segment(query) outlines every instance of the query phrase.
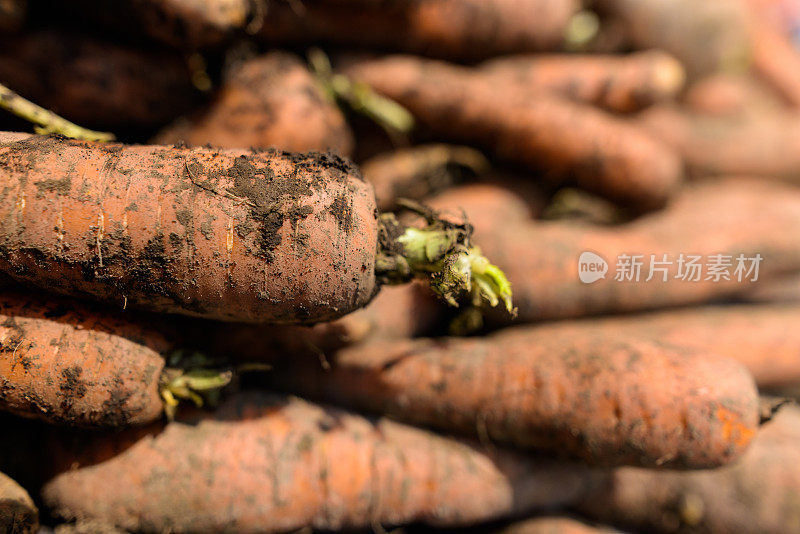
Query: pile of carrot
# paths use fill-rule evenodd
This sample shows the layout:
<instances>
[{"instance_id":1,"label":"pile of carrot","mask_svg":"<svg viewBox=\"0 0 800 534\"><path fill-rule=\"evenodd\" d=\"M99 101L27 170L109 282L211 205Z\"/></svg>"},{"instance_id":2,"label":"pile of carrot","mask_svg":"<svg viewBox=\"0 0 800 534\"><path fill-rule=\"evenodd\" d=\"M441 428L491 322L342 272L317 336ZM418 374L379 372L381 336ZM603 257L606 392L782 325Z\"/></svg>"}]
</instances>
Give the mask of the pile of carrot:
<instances>
[{"instance_id":1,"label":"pile of carrot","mask_svg":"<svg viewBox=\"0 0 800 534\"><path fill-rule=\"evenodd\" d=\"M800 9L787 0L282 0L0 0L0 532L38 534L358 532L553 534L800 532L800 382L800 41Z\"/></svg>"}]
</instances>

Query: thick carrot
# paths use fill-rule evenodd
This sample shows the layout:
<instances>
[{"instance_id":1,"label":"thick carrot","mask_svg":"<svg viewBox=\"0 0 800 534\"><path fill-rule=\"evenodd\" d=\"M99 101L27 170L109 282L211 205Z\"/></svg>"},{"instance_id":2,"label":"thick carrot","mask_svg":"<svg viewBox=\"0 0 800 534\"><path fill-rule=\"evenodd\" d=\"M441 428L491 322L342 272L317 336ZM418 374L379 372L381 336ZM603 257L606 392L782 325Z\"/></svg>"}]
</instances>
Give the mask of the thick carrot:
<instances>
[{"instance_id":1,"label":"thick carrot","mask_svg":"<svg viewBox=\"0 0 800 534\"><path fill-rule=\"evenodd\" d=\"M129 530L193 532L284 532L306 527L331 530L398 524L416 521L438 525L459 526L575 501L585 491L589 473L575 467L520 457L508 452L484 452L473 445L384 420L369 420L343 411L318 407L295 399L246 393L229 401L212 416L183 423L176 422L135 441L123 435L106 436L102 448L123 451L109 458L94 458L84 442L77 450L73 467L51 479L43 488L43 500L59 518L99 518Z\"/></svg>"},{"instance_id":2,"label":"thick carrot","mask_svg":"<svg viewBox=\"0 0 800 534\"><path fill-rule=\"evenodd\" d=\"M690 172L695 175L749 174L773 177L796 182L800 180L800 116L794 112L765 113L726 117L711 117L691 115L674 108L651 108L640 115L637 122L652 134L671 146L682 155Z\"/></svg>"},{"instance_id":3,"label":"thick carrot","mask_svg":"<svg viewBox=\"0 0 800 534\"><path fill-rule=\"evenodd\" d=\"M156 136L154 143L169 144L182 141L191 146L211 145L224 148L265 148L272 147L287 151L331 150L346 156L353 150L353 137L340 110L327 96L324 89L297 56L283 52L274 52L246 61L232 68L212 103L204 110L186 119L180 119Z\"/></svg>"},{"instance_id":4,"label":"thick carrot","mask_svg":"<svg viewBox=\"0 0 800 534\"><path fill-rule=\"evenodd\" d=\"M492 76L478 70L407 56L396 56L374 60L354 60L344 67L344 72L355 80L366 84L404 106L426 127L439 136L483 146L501 159L525 165L544 172L546 178L556 182L568 181L619 202L629 204L643 210L663 205L676 188L682 177L681 161L669 148L633 126L604 112L548 94L537 94L528 88L515 90L494 83Z\"/></svg>"},{"instance_id":5,"label":"thick carrot","mask_svg":"<svg viewBox=\"0 0 800 534\"><path fill-rule=\"evenodd\" d=\"M495 534L622 534L620 531L604 525L592 525L581 520L575 519L565 516L544 516L520 521L499 529L492 531Z\"/></svg>"},{"instance_id":6,"label":"thick carrot","mask_svg":"<svg viewBox=\"0 0 800 534\"><path fill-rule=\"evenodd\" d=\"M684 65L691 76L696 77L719 71L732 71L744 69L749 61L752 43L749 28L749 13L740 2L716 1L698 3L691 0L599 0L597 7L622 21L634 46L645 49L658 48L666 51L678 58Z\"/></svg>"},{"instance_id":7,"label":"thick carrot","mask_svg":"<svg viewBox=\"0 0 800 534\"><path fill-rule=\"evenodd\" d=\"M795 232L786 230L800 227L800 192L786 185L747 179L729 179L690 185L667 209L619 226L603 227L557 222L520 222L516 224L476 225L474 242L503 269L512 284L519 321L530 321L652 309L712 301L749 291L761 284L800 269L800 243ZM462 208L473 221L484 221L480 198L459 195L454 190L440 201L430 200L431 206L458 214ZM605 278L589 284L580 282L578 262L582 252L595 252L609 264ZM730 257L727 279L721 276L718 281L706 266L721 254L720 266ZM745 255L742 265L748 270L758 263L758 278L753 282L754 272L741 272L741 282L735 272L739 254ZM633 255L642 255L638 283ZM690 261L701 266L699 279L695 281L696 272L687 266ZM679 273L681 253L685 262ZM651 265L654 269L652 278L648 283ZM748 260L760 254L762 260ZM618 272L625 277L616 280Z\"/></svg>"},{"instance_id":8,"label":"thick carrot","mask_svg":"<svg viewBox=\"0 0 800 534\"><path fill-rule=\"evenodd\" d=\"M168 51L143 51L95 39L78 34L53 31L40 31L31 33L0 37L0 81L27 98L74 122L95 128L112 130L155 128L190 110L200 102L199 93L192 84L190 69L182 56Z\"/></svg>"},{"instance_id":9,"label":"thick carrot","mask_svg":"<svg viewBox=\"0 0 800 534\"><path fill-rule=\"evenodd\" d=\"M6 475L0 472L0 530L7 533L16 534L33 534L38 532L38 510L27 491Z\"/></svg>"},{"instance_id":10,"label":"thick carrot","mask_svg":"<svg viewBox=\"0 0 800 534\"><path fill-rule=\"evenodd\" d=\"M741 364L706 351L671 347L645 336L627 335L610 326L564 328L546 325L508 330L483 338L381 342L343 349L330 359L331 370L323 369L315 359L302 366L295 361L276 366L270 378L274 386L366 410L387 414L401 420L585 461L593 465L633 465L696 469L726 464L741 455L756 432L759 419L758 394L752 378Z\"/></svg>"},{"instance_id":11,"label":"thick carrot","mask_svg":"<svg viewBox=\"0 0 800 534\"><path fill-rule=\"evenodd\" d=\"M571 17L579 8L579 2L572 0L497 0L493 2L482 0L412 0L397 2L393 0L355 1L307 0L298 8L289 2L272 4L259 34L266 42L274 44L306 44L310 42L347 45L424 54L436 57L475 59L502 54L560 48L564 37L564 31Z\"/></svg>"},{"instance_id":12,"label":"thick carrot","mask_svg":"<svg viewBox=\"0 0 800 534\"><path fill-rule=\"evenodd\" d=\"M800 272L796 272L767 283L753 288L753 290L739 296L739 299L751 303L795 303L800 302Z\"/></svg>"},{"instance_id":13,"label":"thick carrot","mask_svg":"<svg viewBox=\"0 0 800 534\"><path fill-rule=\"evenodd\" d=\"M377 225L373 191L351 164L335 156L317 153L294 154L271 151L260 152L86 143L55 138L6 133L0 135L0 177L4 187L0 201L0 269L16 279L62 293L86 296L124 306L228 320L282 323L299 323L332 320L366 304L376 291L375 272Z\"/></svg>"},{"instance_id":14,"label":"thick carrot","mask_svg":"<svg viewBox=\"0 0 800 534\"><path fill-rule=\"evenodd\" d=\"M49 422L88 427L117 427L147 423L162 416L163 404L159 393L165 356L174 350L177 340L164 337L167 331L97 307L46 296L4 289L0 300L0 409L28 417L35 417Z\"/></svg>"},{"instance_id":15,"label":"thick carrot","mask_svg":"<svg viewBox=\"0 0 800 534\"><path fill-rule=\"evenodd\" d=\"M545 90L579 101L586 102L618 112L628 112L643 108L657 102L674 99L683 87L685 75L682 65L671 56L660 51L646 51L626 55L536 55L511 57L496 59L483 64L482 68L492 75L495 83L502 87L514 86Z\"/></svg>"},{"instance_id":16,"label":"thick carrot","mask_svg":"<svg viewBox=\"0 0 800 534\"><path fill-rule=\"evenodd\" d=\"M621 468L609 472L605 483L589 494L579 507L583 513L645 532L710 532L722 534L783 534L797 531L800 525L797 496L800 491L800 474L795 467L800 463L800 414L796 407L786 407L762 429L751 448L738 463L716 470L676 473L629 468Z\"/></svg>"}]
</instances>

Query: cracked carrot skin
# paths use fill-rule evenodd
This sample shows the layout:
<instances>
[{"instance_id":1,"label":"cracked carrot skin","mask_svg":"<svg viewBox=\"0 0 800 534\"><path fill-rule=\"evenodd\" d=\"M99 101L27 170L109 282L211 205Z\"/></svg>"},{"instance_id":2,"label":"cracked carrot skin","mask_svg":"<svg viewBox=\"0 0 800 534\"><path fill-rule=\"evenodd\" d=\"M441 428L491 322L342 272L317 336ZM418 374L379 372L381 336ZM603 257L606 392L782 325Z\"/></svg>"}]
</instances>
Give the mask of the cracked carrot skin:
<instances>
[{"instance_id":1,"label":"cracked carrot skin","mask_svg":"<svg viewBox=\"0 0 800 534\"><path fill-rule=\"evenodd\" d=\"M559 49L563 43L565 30L571 18L580 8L580 2L573 0L496 0L490 3L483 0L410 0L399 2L392 0L360 1L309 0L299 9L287 2L277 2L271 5L259 35L265 42L273 44L307 44L311 42L410 52L436 57L464 59L477 59L509 53Z\"/></svg>"},{"instance_id":2,"label":"cracked carrot skin","mask_svg":"<svg viewBox=\"0 0 800 534\"><path fill-rule=\"evenodd\" d=\"M489 61L481 65L480 70L493 77L496 84L549 91L574 100L589 103L617 112L631 112L665 100L674 100L683 87L685 80L685 73L680 63L670 55L656 49L627 55L538 55L505 57Z\"/></svg>"},{"instance_id":3,"label":"cracked carrot skin","mask_svg":"<svg viewBox=\"0 0 800 534\"><path fill-rule=\"evenodd\" d=\"M38 510L27 491L11 478L0 471L0 531L15 534L35 534L38 530Z\"/></svg>"},{"instance_id":4,"label":"cracked carrot skin","mask_svg":"<svg viewBox=\"0 0 800 534\"><path fill-rule=\"evenodd\" d=\"M164 365L163 356L174 347L162 331L130 317L92 305L26 292L3 290L0 294L0 410L53 423L84 427L121 427L147 423L161 417L163 408L159 390L159 381Z\"/></svg>"},{"instance_id":5,"label":"cracked carrot skin","mask_svg":"<svg viewBox=\"0 0 800 534\"><path fill-rule=\"evenodd\" d=\"M353 136L340 110L327 96L324 90L305 65L297 56L283 52L273 52L246 61L236 66L228 74L212 103L205 109L187 118L180 119L160 132L154 139L155 144L173 144L181 141L190 146L210 145L223 148L274 148L296 152L315 150L333 151L348 157L353 149Z\"/></svg>"},{"instance_id":6,"label":"cracked carrot skin","mask_svg":"<svg viewBox=\"0 0 800 534\"><path fill-rule=\"evenodd\" d=\"M476 69L408 56L390 56L384 58L363 60L349 59L342 66L342 72L356 81L364 83L407 108L423 126L436 135L458 142L473 143L493 153L497 158L544 172L543 178L555 183L572 183L614 201L643 211L663 206L676 190L683 177L682 161L670 147L626 121L601 110L542 91L537 93L529 88L508 88L493 81L492 74Z\"/></svg>"},{"instance_id":7,"label":"cracked carrot skin","mask_svg":"<svg viewBox=\"0 0 800 534\"><path fill-rule=\"evenodd\" d=\"M483 207L479 197L458 194L457 188L428 202L432 207L459 215L463 209L475 226L473 242L505 272L512 285L518 313L517 321L528 322L657 309L675 306L712 302L745 293L800 269L800 251L797 234L786 229L800 227L800 194L795 187L757 179L741 177L691 184L665 209L617 226L596 226L557 221L549 222L514 220L512 224L487 224L493 215ZM720 254L735 257L743 253L747 259L761 253L758 280L745 275L740 283L734 275L728 280L707 280L707 271L704 267L699 281L687 281L677 278L679 254L704 256L700 263L706 263L709 256ZM583 284L578 277L578 258L585 251L592 251L606 260L610 266L605 278L590 284ZM640 280L615 281L617 260L621 254L643 255ZM664 253L672 263L667 266L666 282L663 273L654 270L654 278L647 283L652 255L661 262ZM509 319L490 312L490 322L508 325Z\"/></svg>"},{"instance_id":8,"label":"cracked carrot skin","mask_svg":"<svg viewBox=\"0 0 800 534\"><path fill-rule=\"evenodd\" d=\"M800 491L800 474L796 468L800 461L800 413L795 406L786 406L762 428L748 452L736 463L716 470L678 473L630 468L618 468L605 473L606 481L591 491L577 507L582 515L644 532L668 533L709 532L724 534L781 534L798 531L800 512L797 496Z\"/></svg>"},{"instance_id":9,"label":"cracked carrot skin","mask_svg":"<svg viewBox=\"0 0 800 534\"><path fill-rule=\"evenodd\" d=\"M577 325L568 329L557 324L509 329L484 338L452 338L379 342L343 349L328 358L332 369L322 369L317 360L277 364L269 377L273 386L363 410L386 414L408 423L429 426L443 431L481 437L500 443L580 460L592 465L631 465L655 467L698 469L723 465L737 459L747 448L759 425L758 393L752 377L740 363L710 352L670 346L644 336L621 333L612 326Z\"/></svg>"},{"instance_id":10,"label":"cracked carrot skin","mask_svg":"<svg viewBox=\"0 0 800 534\"><path fill-rule=\"evenodd\" d=\"M319 407L297 399L252 393L230 398L215 414L184 422L174 422L139 439L129 439L124 433L105 437L100 444L105 456L96 457L84 441L77 450L73 466L43 485L43 501L59 518L99 519L128 530L192 532L282 532L305 528L332 530L420 522L440 526L460 526L573 502L583 494L592 474L579 467L522 457L503 451L486 452L471 444L386 420L370 420L341 410ZM109 480L125 480L124 484L109 484Z\"/></svg>"},{"instance_id":11,"label":"cracked carrot skin","mask_svg":"<svg viewBox=\"0 0 800 534\"><path fill-rule=\"evenodd\" d=\"M0 270L20 281L72 296L84 296L116 305L230 321L293 324L332 320L365 305L377 291L374 270L377 235L377 213L372 189L350 163L334 155L317 153L296 154L276 151L221 150L92 143L4 132L0 136L0 253Z\"/></svg>"}]
</instances>

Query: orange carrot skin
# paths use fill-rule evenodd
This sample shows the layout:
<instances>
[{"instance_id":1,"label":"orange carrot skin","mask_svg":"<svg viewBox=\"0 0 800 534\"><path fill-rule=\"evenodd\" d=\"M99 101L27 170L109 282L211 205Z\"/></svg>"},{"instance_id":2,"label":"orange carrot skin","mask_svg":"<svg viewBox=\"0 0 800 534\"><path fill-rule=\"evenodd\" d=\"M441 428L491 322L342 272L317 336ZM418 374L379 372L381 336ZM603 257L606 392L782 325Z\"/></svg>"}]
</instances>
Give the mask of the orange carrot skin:
<instances>
[{"instance_id":1,"label":"orange carrot skin","mask_svg":"<svg viewBox=\"0 0 800 534\"><path fill-rule=\"evenodd\" d=\"M598 465L632 465L698 469L726 464L743 454L759 426L758 395L753 379L740 363L705 352L666 346L640 335L617 335L612 327L562 329L545 325L508 330L485 338L380 342L343 349L329 359L332 370L323 369L315 359L306 366L283 364L270 377L274 386L362 409L390 415L404 421L468 435L482 435L494 441L528 449L541 450Z\"/></svg>"},{"instance_id":2,"label":"orange carrot skin","mask_svg":"<svg viewBox=\"0 0 800 534\"><path fill-rule=\"evenodd\" d=\"M28 493L16 482L0 471L0 528L3 532L25 534L35 534L38 530L38 510Z\"/></svg>"},{"instance_id":3,"label":"orange carrot skin","mask_svg":"<svg viewBox=\"0 0 800 534\"><path fill-rule=\"evenodd\" d=\"M278 3L271 7L259 35L269 44L306 44L311 41L417 53L434 57L474 59L509 53L555 49L562 46L564 31L571 17L580 7L576 0L496 0L492 2L481 0L410 0L402 2L379 0L374 2L313 0L304 2L301 12L287 4Z\"/></svg>"},{"instance_id":4,"label":"orange carrot skin","mask_svg":"<svg viewBox=\"0 0 800 534\"><path fill-rule=\"evenodd\" d=\"M201 100L200 92L192 85L190 70L183 55L168 51L144 51L74 33L47 30L11 35L6 40L0 39L0 81L24 97L82 126L110 130L157 128L199 104Z\"/></svg>"},{"instance_id":5,"label":"orange carrot skin","mask_svg":"<svg viewBox=\"0 0 800 534\"><path fill-rule=\"evenodd\" d=\"M683 177L682 163L672 149L625 121L590 106L570 101L545 92L536 92L528 88L497 86L489 73L436 61L407 56L391 56L373 60L352 60L341 68L345 74L398 102L414 114L420 124L435 134L459 142L473 143L489 150L498 158L538 171L544 170L544 177L554 183L570 182L617 202L630 205L641 211L661 207L675 191Z\"/></svg>"},{"instance_id":6,"label":"orange carrot skin","mask_svg":"<svg viewBox=\"0 0 800 534\"><path fill-rule=\"evenodd\" d=\"M70 295L85 296L122 306L244 322L299 323L332 320L366 304L376 291L374 269L377 229L374 195L353 165L335 156L317 153L295 154L273 151L219 150L89 143L20 134L0 134L0 177L4 186L0 211L0 269L16 279Z\"/></svg>"},{"instance_id":7,"label":"orange carrot skin","mask_svg":"<svg viewBox=\"0 0 800 534\"><path fill-rule=\"evenodd\" d=\"M685 74L679 62L664 52L653 50L624 55L573 55L563 54L514 56L492 60L481 65L481 69L493 77L496 83L549 91L579 101L590 103L613 111L625 113L635 111L661 101L674 100L682 88L685 80Z\"/></svg>"},{"instance_id":8,"label":"orange carrot skin","mask_svg":"<svg viewBox=\"0 0 800 534\"><path fill-rule=\"evenodd\" d=\"M53 423L85 427L121 427L146 423L161 417L163 405L159 393L159 381L164 364L163 356L172 349L174 340L168 340L162 331L126 316L90 305L27 292L4 290L0 296L0 410Z\"/></svg>"},{"instance_id":9,"label":"orange carrot skin","mask_svg":"<svg viewBox=\"0 0 800 534\"><path fill-rule=\"evenodd\" d=\"M353 136L340 110L326 95L322 87L299 58L289 53L273 52L249 60L233 68L209 107L187 119L181 119L158 134L154 140L155 144L172 144L182 141L190 146L210 145L223 148L274 148L296 152L313 150L332 151L348 157L353 150Z\"/></svg>"},{"instance_id":10,"label":"orange carrot skin","mask_svg":"<svg viewBox=\"0 0 800 534\"><path fill-rule=\"evenodd\" d=\"M800 461L800 414L796 407L785 407L760 431L751 448L737 463L715 470L692 472L671 472L626 468L611 470L606 474L607 480L590 493L578 507L583 515L645 532L667 533L688 532L711 532L723 534L779 534L798 531L797 495L800 490L800 475L794 468Z\"/></svg>"},{"instance_id":11,"label":"orange carrot skin","mask_svg":"<svg viewBox=\"0 0 800 534\"><path fill-rule=\"evenodd\" d=\"M213 416L171 424L123 447L105 444L103 450L114 449L121 451L111 457L93 458L85 443L74 459L76 465L51 479L43 488L44 501L58 517L101 519L128 530L212 532L232 530L239 532L284 532L306 527L329 530L420 522L444 526L457 526L575 501L585 490L590 474L576 467L529 459L505 452L484 452L470 444L385 420L370 420L343 411L318 407L297 399L245 393L226 402ZM126 436L108 436L105 441L126 441ZM125 480L124 484L109 484L108 480Z\"/></svg>"},{"instance_id":12,"label":"orange carrot skin","mask_svg":"<svg viewBox=\"0 0 800 534\"><path fill-rule=\"evenodd\" d=\"M519 308L518 321L534 321L636 311L708 302L751 291L758 286L800 269L800 250L796 234L785 229L800 227L800 195L794 187L757 179L732 178L689 185L668 208L619 226L593 226L563 222L518 222L514 228L501 224L487 224L493 215L482 207L480 198L458 194L457 188L429 202L433 207L459 214L462 208L475 223L474 243L506 273L513 287L515 305ZM751 257L762 254L757 282L745 276L741 283L733 275L730 280L706 280L706 269L698 282L690 282L676 278L680 253L705 257L718 254ZM590 284L583 284L578 277L578 257L585 251L595 252L608 262L609 268L605 278ZM640 282L615 280L617 259L622 253L643 255ZM650 282L644 282L649 274L652 253L659 262L666 253L673 263L667 267L667 282L658 271ZM508 325L508 317L499 313L489 318L496 323Z\"/></svg>"}]
</instances>

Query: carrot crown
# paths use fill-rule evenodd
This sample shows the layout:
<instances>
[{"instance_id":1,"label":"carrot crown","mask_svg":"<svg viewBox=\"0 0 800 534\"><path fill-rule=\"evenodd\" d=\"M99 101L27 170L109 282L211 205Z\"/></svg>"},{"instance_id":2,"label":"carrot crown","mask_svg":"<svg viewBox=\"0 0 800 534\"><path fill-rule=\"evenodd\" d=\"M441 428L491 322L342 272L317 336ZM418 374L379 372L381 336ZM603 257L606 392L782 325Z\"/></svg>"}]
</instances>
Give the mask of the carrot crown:
<instances>
[{"instance_id":1,"label":"carrot crown","mask_svg":"<svg viewBox=\"0 0 800 534\"><path fill-rule=\"evenodd\" d=\"M517 310L513 307L511 285L503 271L482 255L479 247L471 245L472 227L468 222L456 223L443 219L435 211L410 201L401 201L402 205L424 219L426 224L421 227L402 225L392 213L381 214L379 233L379 249L376 260L376 271L382 282L391 284L404 283L415 277L428 279L431 288L449 304L458 308L460 299L466 295L470 297L472 305L478 307L485 303L495 307L502 301L507 311L515 316Z\"/></svg>"}]
</instances>

